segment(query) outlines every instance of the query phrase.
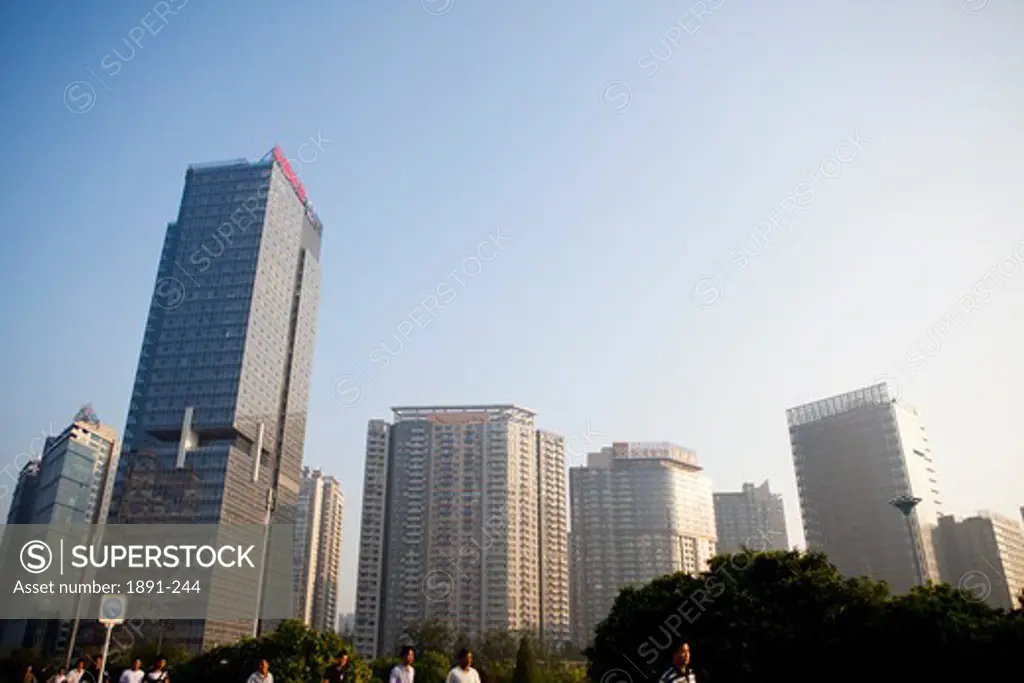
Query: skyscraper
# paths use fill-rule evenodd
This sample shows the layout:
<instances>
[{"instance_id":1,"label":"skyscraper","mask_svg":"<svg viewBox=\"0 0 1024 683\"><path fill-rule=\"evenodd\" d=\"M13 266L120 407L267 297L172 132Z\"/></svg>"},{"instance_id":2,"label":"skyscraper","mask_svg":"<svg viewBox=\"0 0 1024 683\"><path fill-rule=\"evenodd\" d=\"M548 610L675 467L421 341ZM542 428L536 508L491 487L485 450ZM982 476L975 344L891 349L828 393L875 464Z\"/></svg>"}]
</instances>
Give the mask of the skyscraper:
<instances>
[{"instance_id":1,"label":"skyscraper","mask_svg":"<svg viewBox=\"0 0 1024 683\"><path fill-rule=\"evenodd\" d=\"M58 434L47 438L40 459L25 464L17 483L7 519L7 524L60 525L89 525L98 523L106 517L121 449L121 443L114 429L101 423L89 405L78 411L70 425ZM1 623L0 649L16 647L41 647L49 651L66 646L70 624L56 621L30 621L20 620Z\"/></svg>"},{"instance_id":2,"label":"skyscraper","mask_svg":"<svg viewBox=\"0 0 1024 683\"><path fill-rule=\"evenodd\" d=\"M40 460L30 460L23 466L14 489L7 517L6 524L30 524L35 512L35 496L38 485L38 478L40 466Z\"/></svg>"},{"instance_id":3,"label":"skyscraper","mask_svg":"<svg viewBox=\"0 0 1024 683\"><path fill-rule=\"evenodd\" d=\"M354 646L357 651L368 656L375 656L384 650L380 635L384 620L382 611L384 600L383 590L386 547L388 474L390 445L390 424L383 420L370 420L367 430L360 537L356 592L356 606L354 620ZM403 494L405 506L423 506L422 491L418 501L409 500L407 490Z\"/></svg>"},{"instance_id":4,"label":"skyscraper","mask_svg":"<svg viewBox=\"0 0 1024 683\"><path fill-rule=\"evenodd\" d=\"M715 551L714 507L710 482L703 474L694 452L672 443L617 442L596 453L589 453L586 467L570 467L570 502L572 529L570 537L572 631L577 645L584 646L592 640L595 627L608 615L621 588L648 582L657 577L682 571L694 573L704 570Z\"/></svg>"},{"instance_id":5,"label":"skyscraper","mask_svg":"<svg viewBox=\"0 0 1024 683\"><path fill-rule=\"evenodd\" d=\"M307 467L303 469L300 490L298 512L294 535L294 568L296 617L318 631L334 631L337 627L338 605L338 586L342 544L342 529L344 498L339 481Z\"/></svg>"},{"instance_id":6,"label":"skyscraper","mask_svg":"<svg viewBox=\"0 0 1024 683\"><path fill-rule=\"evenodd\" d=\"M940 517L935 540L940 564L942 580L960 588L995 608L1014 609L1018 607L1017 598L1024 589L1024 527L1018 520L988 512L980 512L975 516L958 521L952 515Z\"/></svg>"},{"instance_id":7,"label":"skyscraper","mask_svg":"<svg viewBox=\"0 0 1024 683\"><path fill-rule=\"evenodd\" d=\"M474 406L393 408L394 424L376 420L369 423L355 623L355 645L360 652L369 656L389 651L401 642L405 629L423 619L436 618L448 623L453 631L475 637L493 629L539 632L543 623L558 624L562 616L548 617L542 604L542 552L559 552L554 538L559 524L555 497L564 495L564 474L559 495L555 460L565 455L554 434L543 438L543 462L539 454L534 412L511 404ZM557 592L560 560L552 556L547 576L551 590ZM555 612L562 609L557 598L552 600Z\"/></svg>"},{"instance_id":8,"label":"skyscraper","mask_svg":"<svg viewBox=\"0 0 1024 683\"><path fill-rule=\"evenodd\" d=\"M571 642L569 592L568 524L566 485L566 443L563 436L547 431L537 431L539 516L540 566L540 598L541 610L540 639L546 645L556 647Z\"/></svg>"},{"instance_id":9,"label":"skyscraper","mask_svg":"<svg viewBox=\"0 0 1024 683\"><path fill-rule=\"evenodd\" d=\"M118 472L111 519L124 524L190 521L240 524L295 523L319 292L322 225L283 154L276 147L257 162L242 160L190 166L185 175L185 186L178 216L167 228L147 320L124 436L124 455ZM197 650L252 633L252 623L206 621L171 622L164 639ZM252 599L259 587L237 585L226 599ZM131 488L125 484L132 472L141 477ZM140 481L151 490L138 492Z\"/></svg>"},{"instance_id":10,"label":"skyscraper","mask_svg":"<svg viewBox=\"0 0 1024 683\"><path fill-rule=\"evenodd\" d=\"M918 565L925 580L940 580L932 536L942 507L931 449L917 411L892 397L884 383L788 409L787 416L806 539L809 550L822 550L845 576L864 575L888 582L894 592L905 592L919 582ZM901 512L889 503L903 494L922 499L910 515L911 533Z\"/></svg>"},{"instance_id":11,"label":"skyscraper","mask_svg":"<svg viewBox=\"0 0 1024 683\"><path fill-rule=\"evenodd\" d=\"M744 546L756 551L773 550L787 550L789 545L782 495L771 492L767 479L759 486L749 483L744 483L740 492L714 492L714 500L718 553L736 553Z\"/></svg>"}]
</instances>

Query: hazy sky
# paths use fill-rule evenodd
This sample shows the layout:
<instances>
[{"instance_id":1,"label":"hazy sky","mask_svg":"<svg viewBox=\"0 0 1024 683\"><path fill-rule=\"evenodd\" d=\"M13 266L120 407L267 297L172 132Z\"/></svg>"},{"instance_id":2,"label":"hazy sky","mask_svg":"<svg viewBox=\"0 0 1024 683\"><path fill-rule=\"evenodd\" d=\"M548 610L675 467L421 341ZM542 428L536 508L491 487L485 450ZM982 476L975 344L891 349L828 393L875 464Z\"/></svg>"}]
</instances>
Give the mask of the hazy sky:
<instances>
[{"instance_id":1,"label":"hazy sky","mask_svg":"<svg viewBox=\"0 0 1024 683\"><path fill-rule=\"evenodd\" d=\"M617 440L671 440L694 448L720 491L767 478L785 494L792 537L802 540L784 409L891 376L923 414L938 465L947 511L965 515L983 507L1014 515L1024 500L1019 439L1024 242L1024 5L1010 0L955 0L785 2L780 0L680 2L417 0L264 3L235 0L8 3L0 10L8 155L3 174L3 410L0 414L0 466L39 446L39 432L62 428L84 401L121 432L165 228L175 216L188 163L262 155L277 142L292 159L324 222L323 283L305 460L341 478L347 495L342 608L353 605L365 423L399 404L515 402L538 410L540 426L573 437L574 465L582 461L588 429L595 447ZM385 368L379 360L398 329L413 332ZM449 305L427 318L417 306L432 294ZM477 246L500 230L502 250Z\"/></svg>"}]
</instances>

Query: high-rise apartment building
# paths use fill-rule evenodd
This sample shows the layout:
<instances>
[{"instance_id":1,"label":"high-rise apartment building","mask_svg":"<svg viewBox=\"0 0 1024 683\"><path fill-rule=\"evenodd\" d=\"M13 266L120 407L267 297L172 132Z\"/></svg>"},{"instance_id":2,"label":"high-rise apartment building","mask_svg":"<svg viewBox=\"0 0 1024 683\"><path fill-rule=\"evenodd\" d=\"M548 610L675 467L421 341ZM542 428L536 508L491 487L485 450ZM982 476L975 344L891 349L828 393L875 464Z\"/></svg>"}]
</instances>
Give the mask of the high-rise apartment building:
<instances>
[{"instance_id":1,"label":"high-rise apartment building","mask_svg":"<svg viewBox=\"0 0 1024 683\"><path fill-rule=\"evenodd\" d=\"M106 518L121 450L121 443L114 429L101 423L92 408L87 405L78 412L69 426L58 434L47 438L40 459L30 462L23 468L15 489L7 520L8 524L57 525L93 525ZM40 648L51 651L65 647L70 632L67 622L12 620L0 623L0 650L19 647Z\"/></svg>"},{"instance_id":2,"label":"high-rise apartment building","mask_svg":"<svg viewBox=\"0 0 1024 683\"><path fill-rule=\"evenodd\" d=\"M1017 599L1024 587L1024 527L1015 519L988 512L981 512L975 516L958 521L952 515L940 517L936 537L936 544L943 581L959 587L996 608L1013 609L1018 607Z\"/></svg>"},{"instance_id":3,"label":"high-rise apartment building","mask_svg":"<svg viewBox=\"0 0 1024 683\"><path fill-rule=\"evenodd\" d=\"M714 492L714 500L718 553L736 553L743 547L758 551L773 550L787 550L789 545L783 500L781 494L771 492L767 479L759 486L749 483L744 483L740 492Z\"/></svg>"},{"instance_id":4,"label":"high-rise apartment building","mask_svg":"<svg viewBox=\"0 0 1024 683\"><path fill-rule=\"evenodd\" d=\"M576 645L583 646L592 641L595 628L608 615L619 593L624 587L646 583L657 577L682 571L696 573L706 569L716 547L714 507L710 482L704 475L694 452L672 443L617 442L596 453L588 453L587 466L570 468L570 503L572 526L570 538L572 631Z\"/></svg>"},{"instance_id":5,"label":"high-rise apartment building","mask_svg":"<svg viewBox=\"0 0 1024 683\"><path fill-rule=\"evenodd\" d=\"M303 469L294 539L294 569L296 617L318 631L336 631L338 611L338 588L342 543L342 529L344 498L339 481L307 467Z\"/></svg>"},{"instance_id":6,"label":"high-rise apartment building","mask_svg":"<svg viewBox=\"0 0 1024 683\"><path fill-rule=\"evenodd\" d=\"M375 420L369 423L355 622L355 648L369 656L392 651L412 624L431 617L447 622L453 631L475 637L493 629L540 632L542 623L559 624L564 606L556 596L548 603L541 603L544 579L554 595L559 589L559 558L542 558L543 552L559 553L554 537L560 524L556 496L565 497L563 474L561 490L549 459L565 458L555 435L537 436L534 412L511 404L474 406L393 408L394 423ZM549 618L545 612L549 603L557 614Z\"/></svg>"},{"instance_id":7,"label":"high-rise apartment building","mask_svg":"<svg viewBox=\"0 0 1024 683\"><path fill-rule=\"evenodd\" d=\"M541 616L539 637L545 645L556 647L571 643L568 537L568 517L566 487L566 442L563 436L539 429L537 437L539 513L538 528L540 547L540 592Z\"/></svg>"},{"instance_id":8,"label":"high-rise apartment building","mask_svg":"<svg viewBox=\"0 0 1024 683\"><path fill-rule=\"evenodd\" d=\"M380 636L384 619L382 611L384 600L383 590L386 547L388 475L390 447L390 423L383 420L370 420L367 429L358 566L357 570L356 603L354 622L354 647L359 653L373 657L385 650ZM403 505L419 508L425 504L422 493L410 501L407 490L403 495ZM418 508L416 514L423 514Z\"/></svg>"},{"instance_id":9,"label":"high-rise apartment building","mask_svg":"<svg viewBox=\"0 0 1024 683\"><path fill-rule=\"evenodd\" d=\"M823 551L845 576L866 576L886 581L894 592L904 592L920 582L921 575L926 580L939 580L939 570L932 537L942 507L930 445L916 410L891 396L885 383L868 387L787 410L788 422L806 540L809 549ZM910 516L910 531L902 513L889 502L903 494L921 499Z\"/></svg>"},{"instance_id":10,"label":"high-rise apartment building","mask_svg":"<svg viewBox=\"0 0 1024 683\"><path fill-rule=\"evenodd\" d=\"M294 523L298 501L319 288L322 226L301 184L277 147L257 162L242 160L190 166L185 175L185 185L178 217L167 226L143 340L124 435L124 453L118 473L110 519L119 523L220 522L235 524ZM169 622L163 639L196 651L252 633L252 623L210 620ZM255 585L224 584L209 598L236 604L260 593Z\"/></svg>"}]
</instances>

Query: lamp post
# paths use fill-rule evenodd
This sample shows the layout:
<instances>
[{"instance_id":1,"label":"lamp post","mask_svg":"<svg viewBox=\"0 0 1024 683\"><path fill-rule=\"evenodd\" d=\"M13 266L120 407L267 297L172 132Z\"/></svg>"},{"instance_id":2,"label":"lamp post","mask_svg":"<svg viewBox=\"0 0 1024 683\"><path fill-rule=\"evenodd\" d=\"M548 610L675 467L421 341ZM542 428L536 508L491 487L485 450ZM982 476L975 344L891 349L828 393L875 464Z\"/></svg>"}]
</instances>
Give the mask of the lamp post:
<instances>
[{"instance_id":1,"label":"lamp post","mask_svg":"<svg viewBox=\"0 0 1024 683\"><path fill-rule=\"evenodd\" d=\"M261 602L263 596L264 584L266 580L266 562L272 515L274 504L274 489L268 489L267 492L261 557L260 574L258 580L256 598L256 610L253 621L252 632L252 637L255 638L259 636L260 624Z\"/></svg>"},{"instance_id":2,"label":"lamp post","mask_svg":"<svg viewBox=\"0 0 1024 683\"><path fill-rule=\"evenodd\" d=\"M905 494L889 500L889 503L895 507L903 514L912 546L913 554L917 573L918 585L923 587L925 584L924 574L919 553L918 545L911 516L913 511L922 499L909 494Z\"/></svg>"}]
</instances>

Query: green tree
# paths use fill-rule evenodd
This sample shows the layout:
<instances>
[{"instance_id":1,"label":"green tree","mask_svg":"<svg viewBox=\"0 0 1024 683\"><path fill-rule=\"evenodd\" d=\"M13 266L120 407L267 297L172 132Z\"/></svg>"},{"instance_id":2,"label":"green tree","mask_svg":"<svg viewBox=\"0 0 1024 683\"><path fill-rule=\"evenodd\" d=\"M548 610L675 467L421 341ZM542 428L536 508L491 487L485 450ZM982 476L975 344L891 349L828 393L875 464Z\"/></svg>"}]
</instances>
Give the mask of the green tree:
<instances>
[{"instance_id":1,"label":"green tree","mask_svg":"<svg viewBox=\"0 0 1024 683\"><path fill-rule=\"evenodd\" d=\"M547 667L543 667L538 673L538 677L539 683L583 683L586 679L586 667L578 663L564 662L559 662Z\"/></svg>"},{"instance_id":2,"label":"green tree","mask_svg":"<svg viewBox=\"0 0 1024 683\"><path fill-rule=\"evenodd\" d=\"M396 657L380 657L370 662L369 666L372 675L371 682L388 683L391 670L401 662L400 658Z\"/></svg>"},{"instance_id":3,"label":"green tree","mask_svg":"<svg viewBox=\"0 0 1024 683\"><path fill-rule=\"evenodd\" d=\"M473 649L475 660L479 659L484 667L492 667L496 664L507 660L511 661L516 656L518 649L518 644L514 635L506 630L495 629L485 632Z\"/></svg>"},{"instance_id":4,"label":"green tree","mask_svg":"<svg viewBox=\"0 0 1024 683\"><path fill-rule=\"evenodd\" d=\"M862 673L887 680L1000 679L996 666L1010 666L1010 653L1024 645L1024 616L992 609L944 583L917 589L909 594L891 597L885 584L862 578L843 578L822 554L790 552L757 553L749 551L713 558L709 570L697 576L678 574L662 577L642 587L623 589L606 619L596 629L593 644L586 651L590 681L639 679L638 673L653 681L670 663L673 649L688 641L699 669L703 668L707 679L732 683L763 681L782 672L787 683L817 682L843 673L839 667L866 658L873 673Z\"/></svg>"},{"instance_id":5,"label":"green tree","mask_svg":"<svg viewBox=\"0 0 1024 683\"><path fill-rule=\"evenodd\" d=\"M255 638L246 638L230 645L215 648L192 659L179 667L173 667L171 679L191 683L223 683L233 681L245 681L254 670L260 659L269 659L276 683L319 683L319 678L344 643L337 634L316 632L295 620L283 621L277 631ZM356 683L369 683L372 677L370 667L357 656L349 656Z\"/></svg>"},{"instance_id":6,"label":"green tree","mask_svg":"<svg viewBox=\"0 0 1024 683\"><path fill-rule=\"evenodd\" d=\"M418 622L407 629L401 645L411 645L418 651L430 651L446 653L450 653L454 647L455 637L449 625L443 620L432 618Z\"/></svg>"},{"instance_id":7,"label":"green tree","mask_svg":"<svg viewBox=\"0 0 1024 683\"><path fill-rule=\"evenodd\" d=\"M536 666L530 637L525 636L521 638L520 644L516 658L516 663L512 681L515 683L536 683L537 679Z\"/></svg>"},{"instance_id":8,"label":"green tree","mask_svg":"<svg viewBox=\"0 0 1024 683\"><path fill-rule=\"evenodd\" d=\"M451 666L451 660L447 654L431 650L418 653L415 664L416 670L415 683L444 683Z\"/></svg>"}]
</instances>

